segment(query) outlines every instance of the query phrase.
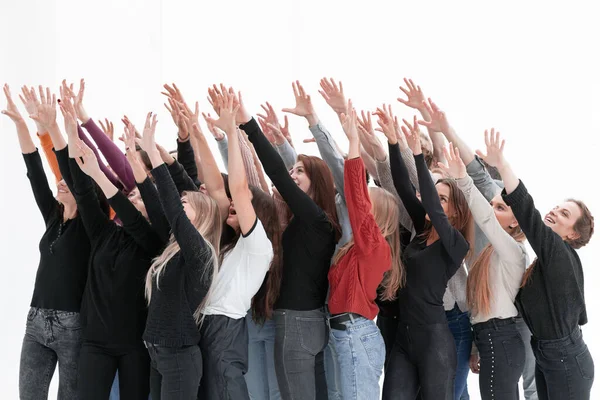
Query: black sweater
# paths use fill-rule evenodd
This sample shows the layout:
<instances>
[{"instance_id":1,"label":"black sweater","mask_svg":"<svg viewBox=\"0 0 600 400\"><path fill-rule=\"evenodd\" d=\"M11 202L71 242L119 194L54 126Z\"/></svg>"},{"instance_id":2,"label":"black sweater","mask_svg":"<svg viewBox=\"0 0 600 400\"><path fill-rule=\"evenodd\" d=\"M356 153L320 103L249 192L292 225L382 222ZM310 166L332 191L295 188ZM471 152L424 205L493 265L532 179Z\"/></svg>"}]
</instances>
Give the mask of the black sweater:
<instances>
[{"instance_id":1,"label":"black sweater","mask_svg":"<svg viewBox=\"0 0 600 400\"><path fill-rule=\"evenodd\" d=\"M92 247L87 283L82 308L82 313L85 323L84 340L115 346L135 346L140 344L146 318L146 304L144 296L145 277L153 257L160 253L164 243L146 220L120 191L108 200L123 225L114 224L102 210L99 204L92 180L80 170L74 159L68 159L72 180L72 190L77 202L79 211ZM149 212L157 207L147 205L160 202L153 185L148 180L138 187ZM61 172L65 175L64 167L67 154L65 150L56 152Z\"/></svg>"},{"instance_id":2,"label":"black sweater","mask_svg":"<svg viewBox=\"0 0 600 400\"><path fill-rule=\"evenodd\" d=\"M304 311L316 309L324 306L328 288L328 272L336 243L335 236L335 231L326 213L305 193L295 184L279 155L263 134L255 120L253 119L246 124L240 126L248 135L267 174L289 207L294 216L283 233L282 239L283 259L283 274L280 293L279 297L275 304L275 309L287 309Z\"/></svg>"},{"instance_id":3,"label":"black sweater","mask_svg":"<svg viewBox=\"0 0 600 400\"><path fill-rule=\"evenodd\" d=\"M28 154L23 154L28 176L36 202L44 220L46 229L39 243L40 259L37 271L33 295L31 302L32 307L74 312L80 312L81 303L87 277L87 268L90 252L90 244L81 218L79 214L74 218L63 222L63 215L62 208L53 195L44 172L39 151Z\"/></svg>"},{"instance_id":4,"label":"black sweater","mask_svg":"<svg viewBox=\"0 0 600 400\"><path fill-rule=\"evenodd\" d=\"M193 315L207 294L210 287L213 265L210 258L210 252L207 244L202 236L186 216L179 194L166 166L163 164L152 170L152 174L155 179L164 211L170 223L173 235L181 249L166 264L160 278L158 287L155 277L152 281L152 293L148 313L148 317L143 337L146 342L169 347L179 347L199 344L200 337L199 331Z\"/></svg>"},{"instance_id":5,"label":"black sweater","mask_svg":"<svg viewBox=\"0 0 600 400\"><path fill-rule=\"evenodd\" d=\"M198 179L198 172L195 160L195 156L193 148L191 144L191 139L186 141L181 141L177 140L177 160L179 164L183 167L186 173L197 188L202 184Z\"/></svg>"},{"instance_id":6,"label":"black sweater","mask_svg":"<svg viewBox=\"0 0 600 400\"><path fill-rule=\"evenodd\" d=\"M549 227L545 225L539 212L535 207L533 199L521 181L517 188L509 195L503 189L502 196L507 205L511 207L514 214L537 257L530 280L519 292L516 299L516 304L535 338L543 340L552 340L565 337L587 322L587 318L584 294L584 278L581 262L575 250Z\"/></svg>"},{"instance_id":7,"label":"black sweater","mask_svg":"<svg viewBox=\"0 0 600 400\"><path fill-rule=\"evenodd\" d=\"M406 271L406 284L399 292L398 300L399 308L399 320L407 324L424 325L428 324L447 323L443 302L443 296L446 290L447 283L460 267L469 249L469 244L458 230L451 225L440 203L439 195L428 170L422 154L414 157L417 169L422 201L420 202L410 181L408 171L402 160L398 144L389 146L391 168L394 185L414 224L416 235L403 253L403 260ZM425 239L421 236L426 227L426 214L431 222L440 239L428 246Z\"/></svg>"}]
</instances>

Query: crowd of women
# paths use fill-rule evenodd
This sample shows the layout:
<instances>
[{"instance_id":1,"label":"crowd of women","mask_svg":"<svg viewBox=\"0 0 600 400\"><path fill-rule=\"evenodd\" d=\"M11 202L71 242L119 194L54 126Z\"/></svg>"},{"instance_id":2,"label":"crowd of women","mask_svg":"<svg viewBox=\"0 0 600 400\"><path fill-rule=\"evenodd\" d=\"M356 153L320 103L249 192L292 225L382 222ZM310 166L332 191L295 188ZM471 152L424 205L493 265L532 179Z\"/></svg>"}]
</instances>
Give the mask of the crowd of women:
<instances>
[{"instance_id":1,"label":"crowd of women","mask_svg":"<svg viewBox=\"0 0 600 400\"><path fill-rule=\"evenodd\" d=\"M485 150L474 152L449 123L445 113L408 78L398 101L421 114L400 122L389 104L358 113L338 82L322 78L319 93L337 115L349 144L343 152L318 117L310 97L299 82L292 83L296 105L282 111L305 119L322 158L295 153L286 115L283 126L269 102L255 119L245 106L241 94L221 84L208 88L208 99L216 116L201 113L211 136L201 129L199 105L189 106L177 85L164 85L167 107L177 131L177 150L170 152L156 142L157 116L150 112L140 132L125 115L122 152L115 142L115 127L108 120L98 126L84 107L84 80L77 91L63 80L58 97L48 88L22 87L19 97L37 129L37 137L56 184L55 196L26 122L5 84L6 110L1 112L14 121L31 188L46 228L39 244L40 257L21 353L19 388L21 399L47 399L51 379L58 363L59 399L244 399L380 399L440 400L468 398L467 374L478 373L481 399L518 399L521 376L526 399L589 399L595 368L579 327L587 322L582 265L576 251L588 243L594 231L594 218L582 200L568 199L542 216L527 189L503 155L504 141L494 129L484 132ZM227 173L221 172L208 144L215 139ZM374 131L385 134L387 151ZM528 260L526 240L536 256ZM65 122L59 127L57 109Z\"/></svg>"}]
</instances>

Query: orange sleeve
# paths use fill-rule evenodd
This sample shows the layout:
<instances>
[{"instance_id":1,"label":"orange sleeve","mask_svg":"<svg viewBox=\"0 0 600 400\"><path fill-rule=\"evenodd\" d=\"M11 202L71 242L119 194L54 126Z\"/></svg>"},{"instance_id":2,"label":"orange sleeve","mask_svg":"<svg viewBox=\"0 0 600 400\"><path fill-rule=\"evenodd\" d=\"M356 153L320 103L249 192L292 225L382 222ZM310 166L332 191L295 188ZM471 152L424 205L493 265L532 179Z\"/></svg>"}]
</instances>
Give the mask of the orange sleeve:
<instances>
[{"instance_id":1,"label":"orange sleeve","mask_svg":"<svg viewBox=\"0 0 600 400\"><path fill-rule=\"evenodd\" d=\"M62 180L62 176L59 168L58 163L56 156L53 151L53 143L49 134L45 133L41 135L38 134L39 139L44 153L46 157L47 161L54 176L55 176L56 182Z\"/></svg>"}]
</instances>

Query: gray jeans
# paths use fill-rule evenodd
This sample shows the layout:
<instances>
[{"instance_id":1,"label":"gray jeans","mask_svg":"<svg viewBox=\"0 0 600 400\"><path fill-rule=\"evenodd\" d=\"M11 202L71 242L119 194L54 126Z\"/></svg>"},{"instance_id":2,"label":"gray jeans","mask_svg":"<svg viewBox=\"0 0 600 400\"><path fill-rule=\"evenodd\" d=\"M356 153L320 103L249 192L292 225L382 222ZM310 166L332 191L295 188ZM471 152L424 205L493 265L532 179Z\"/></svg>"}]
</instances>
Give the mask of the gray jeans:
<instances>
[{"instance_id":1,"label":"gray jeans","mask_svg":"<svg viewBox=\"0 0 600 400\"><path fill-rule=\"evenodd\" d=\"M27 317L26 331L22 346L19 376L19 391L21 400L40 400L47 399L49 387L58 361L59 379L58 398L62 400L77 399L77 370L79 354L82 341L82 328L79 313L35 308L31 308Z\"/></svg>"},{"instance_id":2,"label":"gray jeans","mask_svg":"<svg viewBox=\"0 0 600 400\"><path fill-rule=\"evenodd\" d=\"M329 333L325 310L321 309L306 311L284 310L279 309L273 312L276 330L275 341L275 364L277 378L282 399L287 400L297 400L327 399L328 396L324 364L324 351L328 343Z\"/></svg>"}]
</instances>

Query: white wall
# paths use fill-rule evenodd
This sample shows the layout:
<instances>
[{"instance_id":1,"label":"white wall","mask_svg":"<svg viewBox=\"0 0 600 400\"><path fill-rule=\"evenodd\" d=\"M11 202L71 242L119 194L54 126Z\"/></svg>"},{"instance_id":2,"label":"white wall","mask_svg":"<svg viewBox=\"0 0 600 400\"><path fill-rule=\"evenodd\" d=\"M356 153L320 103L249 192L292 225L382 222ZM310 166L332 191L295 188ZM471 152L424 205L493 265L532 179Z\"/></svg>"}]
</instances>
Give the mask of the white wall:
<instances>
[{"instance_id":1,"label":"white wall","mask_svg":"<svg viewBox=\"0 0 600 400\"><path fill-rule=\"evenodd\" d=\"M597 23L598 7L592 2L551 3L538 1L485 4L476 1L446 2L263 1L196 2L177 0L139 0L91 2L67 0L1 1L0 6L0 32L3 39L0 61L0 83L8 82L16 93L21 84L50 84L56 91L62 77L72 81L86 77L86 107L94 118L108 117L117 122L125 112L140 126L147 111L159 111L159 140L174 148L175 130L162 105L161 83L177 81L189 101L199 99L203 110L207 111L206 87L220 81L242 90L250 110L259 111L259 104L269 99L276 108L294 106L290 82L299 78L312 95L322 119L345 147L337 121L317 92L319 78L329 76L344 80L346 92L359 107L372 109L383 101L391 102L404 117L413 115L395 100L404 76L412 77L446 111L455 127L475 147L482 146L482 131L493 126L502 131L507 141L507 156L536 199L539 209L546 210L570 195L584 199L596 215L600 215L595 178L599 146L600 106L597 47L600 29ZM0 119L2 208L1 252L4 256L4 278L0 283L2 312L0 392L3 399L17 398L19 353L38 260L37 243L44 229L29 188L12 123L5 117ZM583 333L596 360L600 360L600 312L598 306L598 237L580 253L585 267L589 322ZM303 120L291 116L294 137L300 151L315 154L314 145L302 145L302 138L310 136ZM472 398L478 398L475 377L469 380ZM55 397L56 378L51 396Z\"/></svg>"}]
</instances>

